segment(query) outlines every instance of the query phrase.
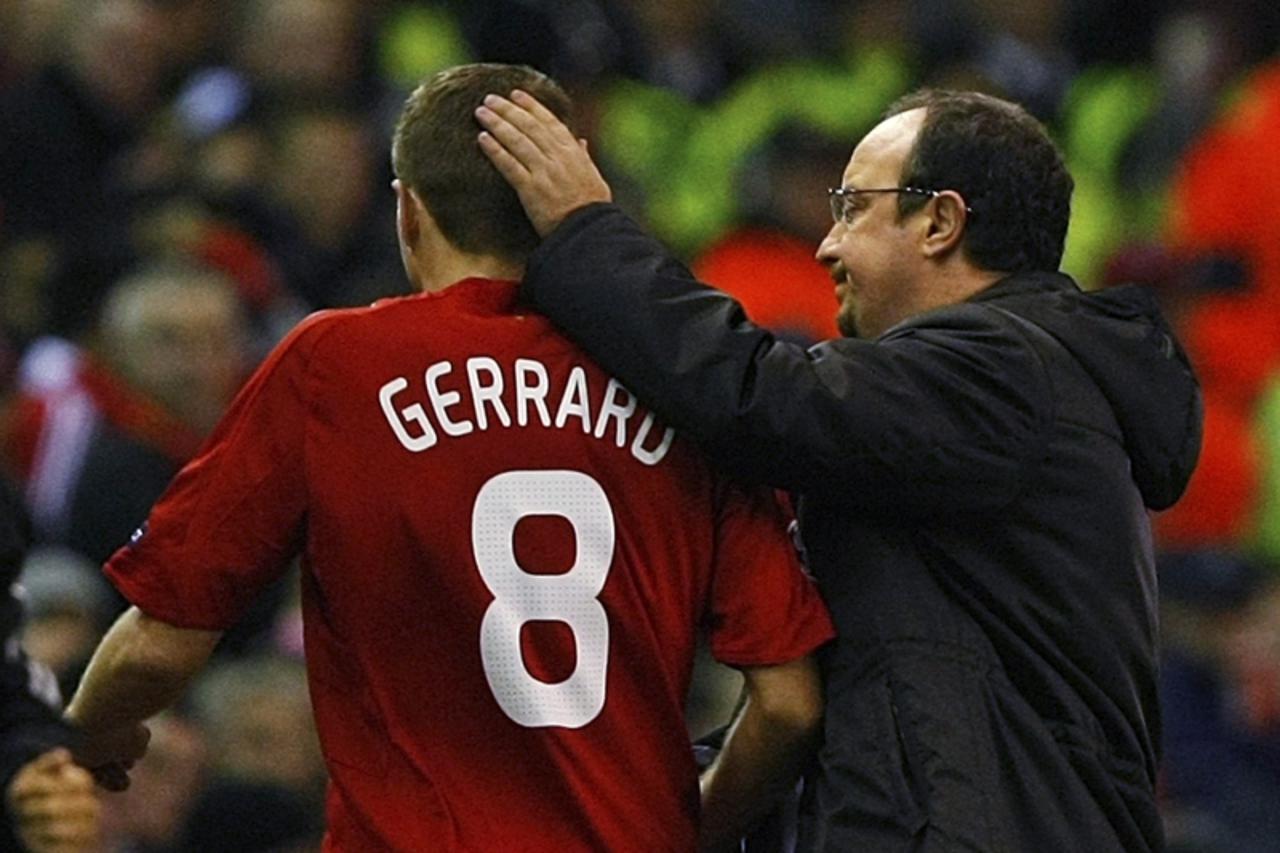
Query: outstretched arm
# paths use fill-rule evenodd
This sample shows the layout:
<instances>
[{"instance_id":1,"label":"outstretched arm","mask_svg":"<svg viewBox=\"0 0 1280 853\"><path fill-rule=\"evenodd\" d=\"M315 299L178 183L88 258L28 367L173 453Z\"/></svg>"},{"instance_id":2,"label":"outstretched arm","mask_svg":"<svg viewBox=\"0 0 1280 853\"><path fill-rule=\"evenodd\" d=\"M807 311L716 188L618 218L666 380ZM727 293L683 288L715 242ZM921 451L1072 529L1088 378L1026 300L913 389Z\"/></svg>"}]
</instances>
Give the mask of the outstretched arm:
<instances>
[{"instance_id":1,"label":"outstretched arm","mask_svg":"<svg viewBox=\"0 0 1280 853\"><path fill-rule=\"evenodd\" d=\"M747 701L725 740L724 747L710 768L701 777L702 814L699 847L708 853L729 849L778 803L779 798L793 787L818 738L822 712L822 692L817 666L809 656L781 665L744 669Z\"/></svg>"},{"instance_id":2,"label":"outstretched arm","mask_svg":"<svg viewBox=\"0 0 1280 853\"><path fill-rule=\"evenodd\" d=\"M488 134L483 148L514 187L545 240L530 258L521 294L672 426L683 431L738 477L802 492L837 489L868 509L921 512L944 506L956 511L983 511L1005 506L1023 485L1028 468L1043 452L1043 437L1052 407L1045 367L1021 333L994 312L970 304L905 322L877 341L843 339L805 350L750 322L738 302L698 282L670 252L608 200L607 189L586 152L558 120L526 94L490 98L476 114Z\"/></svg>"},{"instance_id":3,"label":"outstretched arm","mask_svg":"<svg viewBox=\"0 0 1280 853\"><path fill-rule=\"evenodd\" d=\"M221 636L221 632L179 628L145 615L133 606L117 620L96 650L65 716L82 730L83 739L75 752L78 762L94 771L99 783L112 790L122 790L128 786L127 770L145 751L150 733L142 723L177 701L194 675L203 667Z\"/></svg>"}]
</instances>

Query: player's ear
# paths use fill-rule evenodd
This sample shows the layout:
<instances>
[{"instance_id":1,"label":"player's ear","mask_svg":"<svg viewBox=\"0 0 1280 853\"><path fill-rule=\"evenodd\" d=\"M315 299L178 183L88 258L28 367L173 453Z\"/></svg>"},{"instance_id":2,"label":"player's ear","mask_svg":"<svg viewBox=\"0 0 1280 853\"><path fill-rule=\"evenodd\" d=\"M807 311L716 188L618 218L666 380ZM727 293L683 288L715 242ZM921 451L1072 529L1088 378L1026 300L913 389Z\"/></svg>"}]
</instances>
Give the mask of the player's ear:
<instances>
[{"instance_id":1,"label":"player's ear","mask_svg":"<svg viewBox=\"0 0 1280 853\"><path fill-rule=\"evenodd\" d=\"M397 179L392 182L392 186L396 193L397 201L397 232L402 246L409 250L416 246L419 238L421 229L415 195L401 180Z\"/></svg>"}]
</instances>

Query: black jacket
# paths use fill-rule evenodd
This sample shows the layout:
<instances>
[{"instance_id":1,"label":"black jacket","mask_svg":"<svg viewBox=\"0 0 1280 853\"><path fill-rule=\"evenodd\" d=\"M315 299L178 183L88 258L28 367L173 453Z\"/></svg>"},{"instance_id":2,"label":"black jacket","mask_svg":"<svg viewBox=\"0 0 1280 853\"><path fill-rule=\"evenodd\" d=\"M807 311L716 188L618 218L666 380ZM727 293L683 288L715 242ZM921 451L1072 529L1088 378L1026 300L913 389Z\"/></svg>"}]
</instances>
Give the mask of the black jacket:
<instances>
[{"instance_id":1,"label":"black jacket","mask_svg":"<svg viewBox=\"0 0 1280 853\"><path fill-rule=\"evenodd\" d=\"M808 562L836 619L839 637L826 654L827 722L819 769L811 783L801 847L826 850L1137 851L1163 847L1154 794L1159 736L1156 581L1147 509L1167 508L1182 492L1198 455L1202 414L1198 388L1185 358L1146 292L1126 287L1085 295L1063 274L1011 275L964 303L917 316L872 341L844 339L802 350L747 322L737 303L694 282L686 270L612 205L594 205L569 217L532 257L523 295L672 424L690 434L731 471L800 493L800 527Z\"/></svg>"}]
</instances>

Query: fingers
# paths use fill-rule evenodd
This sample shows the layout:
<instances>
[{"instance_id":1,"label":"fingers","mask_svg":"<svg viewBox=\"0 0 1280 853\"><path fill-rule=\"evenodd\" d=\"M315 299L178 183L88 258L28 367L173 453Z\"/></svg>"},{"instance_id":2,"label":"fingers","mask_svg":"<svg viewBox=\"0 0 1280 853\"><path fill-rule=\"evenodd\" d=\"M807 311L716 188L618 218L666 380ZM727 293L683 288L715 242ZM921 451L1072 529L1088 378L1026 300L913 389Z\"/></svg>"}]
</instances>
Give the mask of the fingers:
<instances>
[{"instance_id":1,"label":"fingers","mask_svg":"<svg viewBox=\"0 0 1280 853\"><path fill-rule=\"evenodd\" d=\"M514 89L510 97L511 102L524 110L527 115L536 121L536 126L540 131L540 136L561 145L574 143L574 138L562 121L553 113L534 97L520 89ZM523 125L519 125L524 129L529 130Z\"/></svg>"},{"instance_id":2,"label":"fingers","mask_svg":"<svg viewBox=\"0 0 1280 853\"><path fill-rule=\"evenodd\" d=\"M529 179L529 170L498 141L487 130L479 135L479 143L482 150L494 165L502 176L517 189Z\"/></svg>"},{"instance_id":3,"label":"fingers","mask_svg":"<svg viewBox=\"0 0 1280 853\"><path fill-rule=\"evenodd\" d=\"M501 113L486 106L476 108L475 116L481 125L524 169L529 170L546 162L546 155L528 134L509 119L513 109L506 109ZM506 101L506 106L525 114Z\"/></svg>"},{"instance_id":4,"label":"fingers","mask_svg":"<svg viewBox=\"0 0 1280 853\"><path fill-rule=\"evenodd\" d=\"M11 782L9 794L11 801L19 803L33 801L66 792L92 791L92 783L87 773L73 763L70 752L62 748L56 748L43 753L22 767Z\"/></svg>"},{"instance_id":5,"label":"fingers","mask_svg":"<svg viewBox=\"0 0 1280 853\"><path fill-rule=\"evenodd\" d=\"M67 764L45 772L35 773L28 777L26 784L19 787L16 779L12 799L20 812L31 814L42 814L55 811L64 807L71 807L96 802L93 792L93 779L88 771L73 764Z\"/></svg>"},{"instance_id":6,"label":"fingers","mask_svg":"<svg viewBox=\"0 0 1280 853\"><path fill-rule=\"evenodd\" d=\"M69 765L74 763L69 749L59 747L51 749L35 758L25 766L34 772L40 774L47 773L63 765Z\"/></svg>"},{"instance_id":7,"label":"fingers","mask_svg":"<svg viewBox=\"0 0 1280 853\"><path fill-rule=\"evenodd\" d=\"M519 90L514 90L509 99L495 94L486 95L482 108L494 114L504 122L509 124L521 133L545 156L555 156L556 151L573 146L575 139L560 119L530 95Z\"/></svg>"},{"instance_id":8,"label":"fingers","mask_svg":"<svg viewBox=\"0 0 1280 853\"><path fill-rule=\"evenodd\" d=\"M100 805L93 789L93 780L88 772L73 763L69 751L56 749L43 754L23 767L10 786L10 810L14 818L15 828L26 848L37 853L68 853L96 849L99 831Z\"/></svg>"},{"instance_id":9,"label":"fingers","mask_svg":"<svg viewBox=\"0 0 1280 853\"><path fill-rule=\"evenodd\" d=\"M34 853L85 853L99 849L100 833L100 810L96 800L79 810L65 809L49 818L25 823L16 828L25 849Z\"/></svg>"},{"instance_id":10,"label":"fingers","mask_svg":"<svg viewBox=\"0 0 1280 853\"><path fill-rule=\"evenodd\" d=\"M491 93L474 113L484 130L478 138L481 149L517 193L531 223L540 235L547 236L570 212L593 202L611 200L611 192L585 147L554 114L527 94L516 90L509 99Z\"/></svg>"},{"instance_id":11,"label":"fingers","mask_svg":"<svg viewBox=\"0 0 1280 853\"><path fill-rule=\"evenodd\" d=\"M24 848L34 853L78 853L97 850L100 839L100 810L95 800L90 804L79 810L64 809L57 814L47 818L21 824L16 828Z\"/></svg>"}]
</instances>

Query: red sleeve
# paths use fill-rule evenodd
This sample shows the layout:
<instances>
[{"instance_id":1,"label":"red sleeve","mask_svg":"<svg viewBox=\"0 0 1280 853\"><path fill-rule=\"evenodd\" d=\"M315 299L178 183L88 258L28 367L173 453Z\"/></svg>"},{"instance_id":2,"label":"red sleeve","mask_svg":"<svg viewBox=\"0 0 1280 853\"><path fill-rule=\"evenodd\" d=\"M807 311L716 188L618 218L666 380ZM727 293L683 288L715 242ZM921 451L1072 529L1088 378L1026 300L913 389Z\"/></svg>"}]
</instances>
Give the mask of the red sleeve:
<instances>
[{"instance_id":1,"label":"red sleeve","mask_svg":"<svg viewBox=\"0 0 1280 853\"><path fill-rule=\"evenodd\" d=\"M307 417L305 388L308 356L318 335L319 324L314 317L300 325L271 353L246 384L198 455L180 471L152 510L143 528L107 562L104 572L126 599L152 617L182 628L222 630L232 626L261 589L281 575L301 545L307 501L304 449Z\"/></svg>"},{"instance_id":2,"label":"red sleeve","mask_svg":"<svg viewBox=\"0 0 1280 853\"><path fill-rule=\"evenodd\" d=\"M788 521L769 490L749 490L726 485L717 526L717 544L711 596L710 640L713 656L722 663L736 667L780 664L803 656L833 638L835 629L812 581L800 565L787 528Z\"/></svg>"}]
</instances>

